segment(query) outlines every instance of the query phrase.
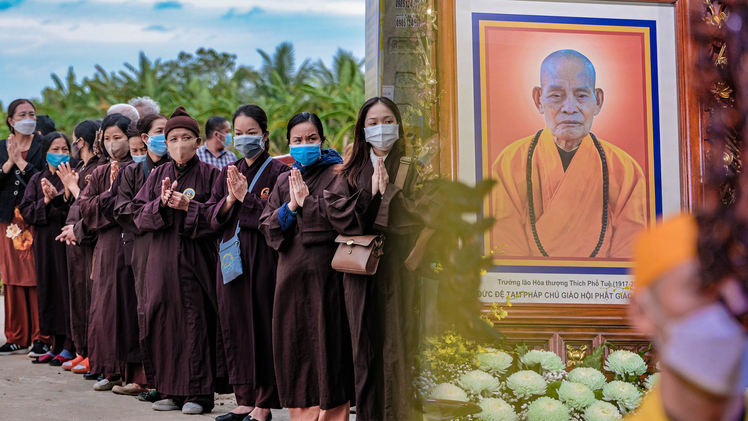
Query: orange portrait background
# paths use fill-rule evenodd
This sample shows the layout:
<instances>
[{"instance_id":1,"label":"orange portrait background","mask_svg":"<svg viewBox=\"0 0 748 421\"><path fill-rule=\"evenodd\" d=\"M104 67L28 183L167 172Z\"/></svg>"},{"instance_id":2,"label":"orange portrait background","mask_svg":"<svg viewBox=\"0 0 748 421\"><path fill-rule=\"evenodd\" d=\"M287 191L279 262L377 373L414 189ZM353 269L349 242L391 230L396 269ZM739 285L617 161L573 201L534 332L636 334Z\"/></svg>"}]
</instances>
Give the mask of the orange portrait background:
<instances>
[{"instance_id":1,"label":"orange portrait background","mask_svg":"<svg viewBox=\"0 0 748 421\"><path fill-rule=\"evenodd\" d=\"M533 87L540 85L540 67L544 58L554 51L565 49L573 49L587 56L595 66L597 78L596 87L604 90L604 102L601 112L594 120L592 131L597 137L621 148L639 163L647 180L649 204L654 200L650 187L649 148L647 102L646 55L645 38L643 33L587 31L567 29L514 28L487 26L485 30L485 42L483 46L485 55L485 120L486 146L483 168L489 170L483 176L490 177L490 169L503 149L513 142L532 135L545 126L543 117L537 110L531 97Z\"/></svg>"}]
</instances>

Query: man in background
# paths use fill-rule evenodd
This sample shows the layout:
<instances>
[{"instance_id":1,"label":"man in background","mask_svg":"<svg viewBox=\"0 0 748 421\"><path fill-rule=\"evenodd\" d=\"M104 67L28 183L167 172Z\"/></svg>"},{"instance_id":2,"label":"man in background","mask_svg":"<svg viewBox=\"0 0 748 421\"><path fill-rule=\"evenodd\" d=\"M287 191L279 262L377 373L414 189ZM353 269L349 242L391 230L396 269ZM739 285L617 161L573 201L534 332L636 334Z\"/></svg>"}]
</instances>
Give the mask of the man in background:
<instances>
[{"instance_id":1,"label":"man in background","mask_svg":"<svg viewBox=\"0 0 748 421\"><path fill-rule=\"evenodd\" d=\"M205 129L206 139L206 143L196 151L201 161L211 164L220 169L234 162L238 159L236 155L226 148L232 145L231 127L227 119L219 116L214 116L207 121Z\"/></svg>"}]
</instances>

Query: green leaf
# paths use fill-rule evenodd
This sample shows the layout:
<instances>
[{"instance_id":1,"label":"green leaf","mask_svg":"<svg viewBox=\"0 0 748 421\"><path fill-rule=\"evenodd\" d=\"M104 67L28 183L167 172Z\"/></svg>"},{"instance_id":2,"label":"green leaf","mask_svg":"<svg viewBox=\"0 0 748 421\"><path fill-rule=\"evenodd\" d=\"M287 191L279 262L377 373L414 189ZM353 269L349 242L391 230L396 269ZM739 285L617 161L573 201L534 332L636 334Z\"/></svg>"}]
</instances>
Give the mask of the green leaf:
<instances>
[{"instance_id":1,"label":"green leaf","mask_svg":"<svg viewBox=\"0 0 748 421\"><path fill-rule=\"evenodd\" d=\"M599 346L590 354L585 358L580 367L587 367L596 369L602 371L602 360L606 347L608 343L606 343Z\"/></svg>"}]
</instances>

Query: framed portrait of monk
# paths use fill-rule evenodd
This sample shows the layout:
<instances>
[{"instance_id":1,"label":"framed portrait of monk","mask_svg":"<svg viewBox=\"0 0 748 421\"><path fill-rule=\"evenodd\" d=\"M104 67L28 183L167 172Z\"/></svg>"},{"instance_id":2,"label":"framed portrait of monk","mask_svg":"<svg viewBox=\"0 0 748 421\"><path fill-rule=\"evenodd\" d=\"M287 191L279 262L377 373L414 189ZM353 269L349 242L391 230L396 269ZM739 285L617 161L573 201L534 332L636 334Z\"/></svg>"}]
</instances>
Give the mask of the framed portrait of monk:
<instances>
[{"instance_id":1,"label":"framed portrait of monk","mask_svg":"<svg viewBox=\"0 0 748 421\"><path fill-rule=\"evenodd\" d=\"M458 178L468 182L491 178L498 182L485 201L479 217L492 216L497 224L483 237L484 255L493 257L495 268L484 275L480 298L488 302L576 304L625 304L631 292L630 269L635 238L663 216L681 210L678 96L676 64L676 19L673 4L526 0L508 1L467 0L455 2L456 67L459 150Z\"/></svg>"}]
</instances>

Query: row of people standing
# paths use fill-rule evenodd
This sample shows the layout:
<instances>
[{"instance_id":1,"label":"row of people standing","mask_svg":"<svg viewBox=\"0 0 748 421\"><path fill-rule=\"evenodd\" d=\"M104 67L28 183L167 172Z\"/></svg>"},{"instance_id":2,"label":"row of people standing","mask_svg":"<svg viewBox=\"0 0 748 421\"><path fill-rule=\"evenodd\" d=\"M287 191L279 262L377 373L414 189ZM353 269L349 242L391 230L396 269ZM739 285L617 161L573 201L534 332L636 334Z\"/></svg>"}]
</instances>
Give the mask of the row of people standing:
<instances>
[{"instance_id":1,"label":"row of people standing","mask_svg":"<svg viewBox=\"0 0 748 421\"><path fill-rule=\"evenodd\" d=\"M422 226L415 192L416 172L399 164L405 148L401 117L396 105L385 98L372 98L359 111L351 157L345 162L335 150L326 148L323 124L314 113L299 113L288 122L287 139L294 165L290 166L270 157L267 114L259 107L245 104L235 112L230 126L215 119L205 133L227 146L232 143L244 157L221 169L200 159L200 126L181 106L169 117L152 113L136 120L117 113L106 116L95 136L90 136L96 122L83 122L75 131L73 150L80 162L73 170L65 160L70 144L62 133L43 140L46 162L31 179L23 201L16 205L30 221L37 265L38 303L44 302L39 273L55 275L45 280L60 290L52 307L61 314L61 329L41 329L55 337L51 354L76 352L88 358L91 375L102 375L97 388L130 394L154 387L162 399L153 403L154 409L195 413L210 412L223 378L232 385L239 407L219 420L270 420L270 408L290 407L291 419L347 419L350 406L356 404L358 420L409 419L412 411L410 372L418 336L418 282L403 264ZM373 234L385 234L385 253L375 276L341 274L330 267L339 235ZM241 266L232 270L220 250L238 243ZM0 145L20 170L15 138ZM9 124L14 132L24 116L9 112ZM401 189L393 182L402 168L409 172ZM44 247L35 246L43 235Z\"/></svg>"}]
</instances>

